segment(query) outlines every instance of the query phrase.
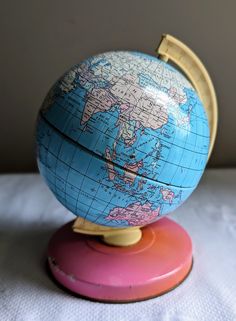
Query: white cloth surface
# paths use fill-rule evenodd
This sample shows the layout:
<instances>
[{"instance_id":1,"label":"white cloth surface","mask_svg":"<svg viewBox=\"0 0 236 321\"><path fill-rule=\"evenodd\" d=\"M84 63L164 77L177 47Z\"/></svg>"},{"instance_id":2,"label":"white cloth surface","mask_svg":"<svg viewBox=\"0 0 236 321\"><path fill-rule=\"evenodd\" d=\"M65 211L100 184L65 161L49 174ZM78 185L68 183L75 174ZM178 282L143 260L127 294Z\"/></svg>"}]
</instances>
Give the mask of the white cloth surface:
<instances>
[{"instance_id":1,"label":"white cloth surface","mask_svg":"<svg viewBox=\"0 0 236 321\"><path fill-rule=\"evenodd\" d=\"M188 231L192 238L194 249L194 264L192 272L184 282L174 290L162 296L144 302L125 304L107 304L94 302L74 297L58 288L47 275L44 268L46 247L50 237L57 228L66 222L71 220L75 217L60 205L37 174L23 175L0 175L0 321L12 320L17 321L53 320L60 321L74 320L83 321L91 320L108 321L124 321L128 320L137 321L195 321L236 320L236 170L231 169L225 170L207 170L198 188L184 204L170 216L181 224Z\"/></svg>"}]
</instances>

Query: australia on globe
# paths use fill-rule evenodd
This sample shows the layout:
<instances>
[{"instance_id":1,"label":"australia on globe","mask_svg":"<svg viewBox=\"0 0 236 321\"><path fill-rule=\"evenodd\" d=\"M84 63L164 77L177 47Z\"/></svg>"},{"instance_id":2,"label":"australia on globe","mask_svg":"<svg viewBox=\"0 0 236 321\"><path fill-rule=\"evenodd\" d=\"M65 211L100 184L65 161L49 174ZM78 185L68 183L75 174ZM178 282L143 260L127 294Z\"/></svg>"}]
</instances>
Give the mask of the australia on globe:
<instances>
[{"instance_id":1,"label":"australia on globe","mask_svg":"<svg viewBox=\"0 0 236 321\"><path fill-rule=\"evenodd\" d=\"M37 156L39 169L56 198L71 212L96 224L117 227L142 226L155 221L162 216L174 210L186 200L196 187L203 173L207 161L209 145L209 129L207 117L200 99L190 82L174 67L156 57L142 53L129 51L114 51L95 55L74 66L60 78L50 90L39 113L37 125Z\"/></svg>"}]
</instances>

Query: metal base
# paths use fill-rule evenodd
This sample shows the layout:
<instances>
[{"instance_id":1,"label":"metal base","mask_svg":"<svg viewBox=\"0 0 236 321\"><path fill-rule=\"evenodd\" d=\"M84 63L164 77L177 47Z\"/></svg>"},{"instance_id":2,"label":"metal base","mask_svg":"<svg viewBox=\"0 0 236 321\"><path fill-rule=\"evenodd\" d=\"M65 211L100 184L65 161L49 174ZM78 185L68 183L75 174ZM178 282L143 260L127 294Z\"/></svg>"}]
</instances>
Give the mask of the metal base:
<instances>
[{"instance_id":1,"label":"metal base","mask_svg":"<svg viewBox=\"0 0 236 321\"><path fill-rule=\"evenodd\" d=\"M66 224L55 233L50 241L48 249L48 255L49 267L54 277L62 286L76 294L98 301L109 302L129 302L140 301L160 295L169 291L177 286L186 278L190 271L192 266L192 246L190 237L180 225L167 218L162 218L156 222L143 228L142 231L142 238L137 244L126 247L115 247L106 245L97 237L79 234L72 232L72 226L73 222Z\"/></svg>"}]
</instances>

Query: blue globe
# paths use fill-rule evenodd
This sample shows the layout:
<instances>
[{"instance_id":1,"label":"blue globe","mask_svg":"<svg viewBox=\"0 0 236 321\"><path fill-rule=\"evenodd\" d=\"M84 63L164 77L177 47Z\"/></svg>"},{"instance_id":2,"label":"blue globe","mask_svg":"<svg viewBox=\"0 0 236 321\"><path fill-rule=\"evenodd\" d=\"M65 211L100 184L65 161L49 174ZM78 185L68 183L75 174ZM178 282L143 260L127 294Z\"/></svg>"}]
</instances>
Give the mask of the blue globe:
<instances>
[{"instance_id":1,"label":"blue globe","mask_svg":"<svg viewBox=\"0 0 236 321\"><path fill-rule=\"evenodd\" d=\"M57 81L48 94L39 113L37 124L37 158L39 169L47 184L58 200L71 212L96 224L117 227L140 226L148 224L175 209L186 200L196 187L203 173L207 161L209 144L209 130L208 121L202 103L189 81L177 69L155 57L138 52L116 51L93 56L74 66Z\"/></svg>"}]
</instances>

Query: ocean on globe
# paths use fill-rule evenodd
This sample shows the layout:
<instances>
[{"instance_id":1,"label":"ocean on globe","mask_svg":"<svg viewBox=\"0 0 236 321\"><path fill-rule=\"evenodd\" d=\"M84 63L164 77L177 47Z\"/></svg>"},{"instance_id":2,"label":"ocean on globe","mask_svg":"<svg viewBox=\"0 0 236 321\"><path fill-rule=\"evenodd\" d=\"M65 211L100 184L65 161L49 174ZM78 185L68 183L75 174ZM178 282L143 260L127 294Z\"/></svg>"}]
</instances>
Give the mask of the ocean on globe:
<instances>
[{"instance_id":1,"label":"ocean on globe","mask_svg":"<svg viewBox=\"0 0 236 321\"><path fill-rule=\"evenodd\" d=\"M37 157L39 169L47 184L58 200L71 212L96 224L117 227L142 226L152 222L175 209L186 200L196 187L203 173L207 161L209 144L209 125L204 108L196 92L188 80L175 68L157 58L143 53L127 51L115 51L95 55L74 66L57 81L48 94L39 113L37 124Z\"/></svg>"}]
</instances>

